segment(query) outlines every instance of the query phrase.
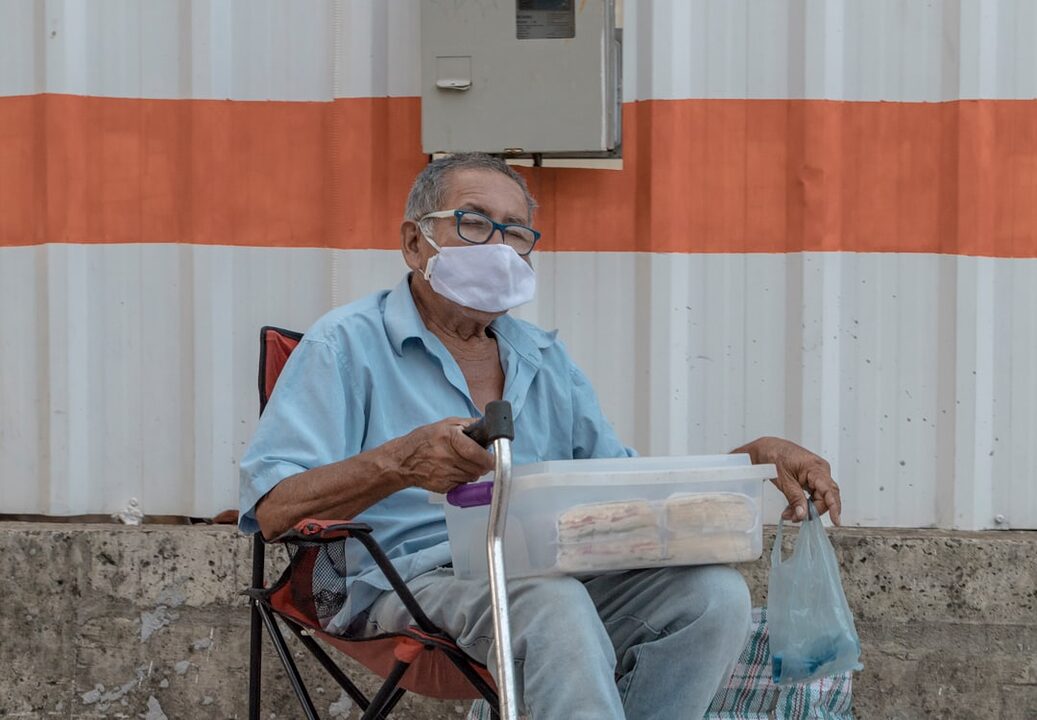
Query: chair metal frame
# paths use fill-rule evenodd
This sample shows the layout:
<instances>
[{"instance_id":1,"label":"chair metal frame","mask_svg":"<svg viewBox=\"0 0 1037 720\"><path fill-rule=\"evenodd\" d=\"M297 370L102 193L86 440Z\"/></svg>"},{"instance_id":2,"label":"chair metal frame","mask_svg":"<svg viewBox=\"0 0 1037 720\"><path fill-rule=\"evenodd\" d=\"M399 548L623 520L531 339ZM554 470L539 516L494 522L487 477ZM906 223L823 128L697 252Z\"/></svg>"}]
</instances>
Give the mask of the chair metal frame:
<instances>
[{"instance_id":1,"label":"chair metal frame","mask_svg":"<svg viewBox=\"0 0 1037 720\"><path fill-rule=\"evenodd\" d=\"M363 711L362 720L385 720L407 691L400 684L411 666L423 652L439 652L468 682L476 694L489 702L495 720L498 716L499 696L483 666L469 657L429 619L372 534L372 528L364 523L344 521L306 519L275 540L267 542L259 532L253 538L251 586L243 593L249 597L251 620L250 633L249 720L260 720L263 635L268 635L282 664L307 720L319 720L319 716L278 623L277 617L315 658L342 689ZM272 588L265 588L266 544L271 543L305 543L310 546L344 541L348 538L360 542L381 570L411 615L415 624L405 631L366 639L338 638L326 634L314 623L278 610L273 604L277 591L284 591L291 580L292 562ZM315 635L350 645L394 638L394 662L375 695L369 699L314 639ZM267 352L267 339L274 335L285 341L284 361L303 337L301 333L265 325L260 332L259 392L261 413L264 409L271 389ZM281 368L277 367L272 375L275 383Z\"/></svg>"}]
</instances>

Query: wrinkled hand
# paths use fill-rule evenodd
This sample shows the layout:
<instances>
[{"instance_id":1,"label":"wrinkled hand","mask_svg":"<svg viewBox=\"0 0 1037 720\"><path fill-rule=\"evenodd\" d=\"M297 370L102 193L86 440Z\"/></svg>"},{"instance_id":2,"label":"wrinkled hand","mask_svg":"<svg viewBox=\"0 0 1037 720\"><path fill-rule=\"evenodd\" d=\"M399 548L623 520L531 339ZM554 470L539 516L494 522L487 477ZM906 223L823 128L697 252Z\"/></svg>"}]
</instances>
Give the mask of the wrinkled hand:
<instances>
[{"instance_id":1,"label":"wrinkled hand","mask_svg":"<svg viewBox=\"0 0 1037 720\"><path fill-rule=\"evenodd\" d=\"M807 501L804 490L809 492L819 515L830 511L833 524L841 525L841 501L839 488L832 477L829 463L821 457L794 443L779 438L765 437L754 441L733 452L748 452L754 463L773 463L776 467L778 476L774 483L790 503L782 513L782 519L800 521L807 518Z\"/></svg>"},{"instance_id":2,"label":"wrinkled hand","mask_svg":"<svg viewBox=\"0 0 1037 720\"><path fill-rule=\"evenodd\" d=\"M397 455L398 469L408 485L417 486L436 493L445 493L457 486L475 480L494 469L494 456L463 433L463 428L475 420L453 417L419 427L398 441Z\"/></svg>"}]
</instances>

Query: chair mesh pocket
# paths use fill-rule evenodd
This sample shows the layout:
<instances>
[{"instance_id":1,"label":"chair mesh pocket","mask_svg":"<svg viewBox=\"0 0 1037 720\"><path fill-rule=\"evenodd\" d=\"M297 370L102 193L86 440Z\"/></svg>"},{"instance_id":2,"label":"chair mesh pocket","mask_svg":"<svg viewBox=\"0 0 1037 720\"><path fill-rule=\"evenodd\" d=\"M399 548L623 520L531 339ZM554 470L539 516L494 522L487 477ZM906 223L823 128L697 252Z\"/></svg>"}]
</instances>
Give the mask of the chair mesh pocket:
<instances>
[{"instance_id":1,"label":"chair mesh pocket","mask_svg":"<svg viewBox=\"0 0 1037 720\"><path fill-rule=\"evenodd\" d=\"M334 542L321 544L317 543L296 542L289 545L289 551L294 578L292 584L296 605L307 610L315 613L315 618L322 627L338 614L346 601L346 585L347 569L345 547L345 539ZM303 576L308 571L313 579L308 584ZM305 589L311 590L308 597Z\"/></svg>"}]
</instances>

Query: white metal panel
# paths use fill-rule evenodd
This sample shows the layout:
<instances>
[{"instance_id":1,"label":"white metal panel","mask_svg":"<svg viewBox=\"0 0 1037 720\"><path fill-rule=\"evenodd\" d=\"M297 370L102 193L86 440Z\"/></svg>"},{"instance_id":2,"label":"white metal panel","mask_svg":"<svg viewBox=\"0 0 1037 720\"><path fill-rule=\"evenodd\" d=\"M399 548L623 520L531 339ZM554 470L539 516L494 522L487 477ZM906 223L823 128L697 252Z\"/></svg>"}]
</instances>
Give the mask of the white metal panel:
<instances>
[{"instance_id":1,"label":"white metal panel","mask_svg":"<svg viewBox=\"0 0 1037 720\"><path fill-rule=\"evenodd\" d=\"M39 254L29 251L0 250L0 508L12 507L16 502L26 507L45 508L50 506L50 499L39 481L49 473L45 465L49 430L44 421L50 414L44 409L49 403L45 356L47 325L41 318L46 318L45 286L41 287L36 280L42 274L35 266L44 260Z\"/></svg>"},{"instance_id":2,"label":"white metal panel","mask_svg":"<svg viewBox=\"0 0 1037 720\"><path fill-rule=\"evenodd\" d=\"M1037 284L1034 280L1036 260L999 268L995 285L995 308L1000 309L1009 308L1011 312L996 312L995 362L993 369L993 396L1000 404L993 418L993 437L987 454L993 459L991 501L996 527L1037 527L1037 395ZM976 525L988 525L980 517Z\"/></svg>"},{"instance_id":3,"label":"white metal panel","mask_svg":"<svg viewBox=\"0 0 1037 720\"><path fill-rule=\"evenodd\" d=\"M335 69L336 82L335 97L420 96L421 71L420 64L420 0L394 0L390 3L379 0L334 0L337 17L335 21L336 64Z\"/></svg>"},{"instance_id":4,"label":"white metal panel","mask_svg":"<svg viewBox=\"0 0 1037 720\"><path fill-rule=\"evenodd\" d=\"M628 100L696 98L830 99L835 100L931 102L978 98L1036 98L1037 90L1037 5L1029 0L949 0L938 2L916 2L912 0L793 0L629 0L624 5L624 96Z\"/></svg>"},{"instance_id":5,"label":"white metal panel","mask_svg":"<svg viewBox=\"0 0 1037 720\"><path fill-rule=\"evenodd\" d=\"M43 22L43 5L29 0L0 0L0 86L0 95L23 95L41 92L45 85L43 74L44 64L36 55L43 52L46 34Z\"/></svg>"},{"instance_id":6,"label":"white metal panel","mask_svg":"<svg viewBox=\"0 0 1037 720\"><path fill-rule=\"evenodd\" d=\"M906 254L660 255L629 253L544 253L536 258L540 287L537 300L516 314L560 333L560 337L591 378L620 436L644 454L721 453L761 435L784 435L826 455L844 489L847 522L872 526L1037 527L1037 449L1037 261ZM0 480L3 511L70 513L112 511L136 495L149 513L205 514L235 504L237 462L255 424L256 330L264 323L304 329L326 309L396 283L405 269L397 251L327 251L214 247L56 245L0 250L0 278L3 282L0 429L4 473Z\"/></svg>"},{"instance_id":7,"label":"white metal panel","mask_svg":"<svg viewBox=\"0 0 1037 720\"><path fill-rule=\"evenodd\" d=\"M325 101L337 97L413 96L420 94L418 0L310 0L301 3L288 0L154 0L0 0L0 96L43 92L116 97L307 101Z\"/></svg>"},{"instance_id":8,"label":"white metal panel","mask_svg":"<svg viewBox=\"0 0 1037 720\"><path fill-rule=\"evenodd\" d=\"M1037 5L1029 0L948 0L931 4L906 0L768 0L630 0L624 3L625 100L693 98L806 98L842 100L935 102L963 98L1036 98L1037 87ZM303 3L286 0L158 0L142 3L125 0L0 0L0 96L44 92L126 97L323 101L336 97L420 96L419 0L318 0Z\"/></svg>"},{"instance_id":9,"label":"white metal panel","mask_svg":"<svg viewBox=\"0 0 1037 720\"><path fill-rule=\"evenodd\" d=\"M72 514L115 511L137 496L146 513L208 514L237 505L237 462L252 430L258 409L255 386L259 327L264 323L304 328L330 306L328 251L157 245L51 245L0 249L0 338L0 511Z\"/></svg>"},{"instance_id":10,"label":"white metal panel","mask_svg":"<svg viewBox=\"0 0 1037 720\"><path fill-rule=\"evenodd\" d=\"M599 275L581 254L555 254L553 275L565 281L541 288L540 307L585 308L623 298L642 308L628 332L606 330L591 347L580 337L588 331L556 310L553 316L577 358L590 374L619 430L644 453L721 452L761 434L785 435L829 457L844 487L848 522L866 525L969 527L1037 526L1037 504L1034 500L1037 379L1034 283L1037 261L906 254L803 253L786 255L626 256L629 295L618 295L615 276ZM624 315L618 315L612 328L625 327Z\"/></svg>"}]
</instances>

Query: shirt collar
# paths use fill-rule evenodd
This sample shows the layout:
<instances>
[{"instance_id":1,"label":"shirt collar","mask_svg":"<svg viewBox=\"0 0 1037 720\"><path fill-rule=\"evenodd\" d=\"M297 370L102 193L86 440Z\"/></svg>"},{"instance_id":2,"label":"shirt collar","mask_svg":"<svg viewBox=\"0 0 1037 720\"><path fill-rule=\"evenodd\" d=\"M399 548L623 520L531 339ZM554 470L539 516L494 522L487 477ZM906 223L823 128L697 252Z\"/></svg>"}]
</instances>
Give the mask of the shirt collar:
<instances>
[{"instance_id":1,"label":"shirt collar","mask_svg":"<svg viewBox=\"0 0 1037 720\"><path fill-rule=\"evenodd\" d=\"M546 332L527 322L523 322L506 314L499 317L492 322L490 327L498 338L503 340L515 350L524 359L536 365L540 364L542 350L554 344L557 331Z\"/></svg>"},{"instance_id":2,"label":"shirt collar","mask_svg":"<svg viewBox=\"0 0 1037 720\"><path fill-rule=\"evenodd\" d=\"M408 338L417 338L422 340L428 345L427 337L430 333L421 318L414 303L409 284L410 275L408 273L386 297L383 319L388 338L397 355L402 355L403 345ZM503 340L525 359L538 365L540 360L540 351L554 344L557 331L546 332L529 323L523 322L505 314L493 321L490 326L494 333Z\"/></svg>"},{"instance_id":3,"label":"shirt collar","mask_svg":"<svg viewBox=\"0 0 1037 720\"><path fill-rule=\"evenodd\" d=\"M429 332L422 320L414 303L409 284L409 272L386 297L383 316L383 320L388 338L397 355L402 355L403 344L408 339L414 337L424 340L425 336Z\"/></svg>"}]
</instances>

